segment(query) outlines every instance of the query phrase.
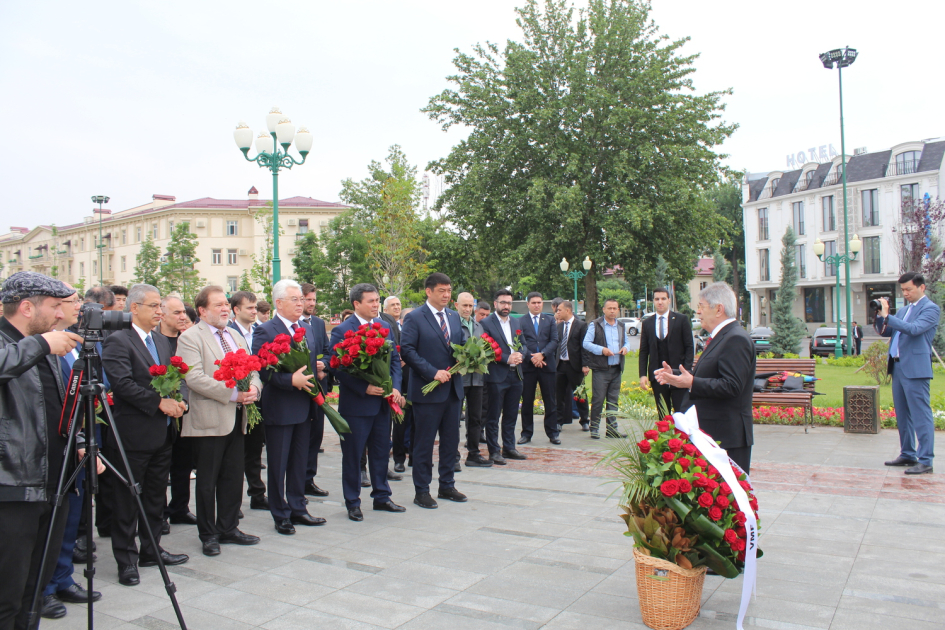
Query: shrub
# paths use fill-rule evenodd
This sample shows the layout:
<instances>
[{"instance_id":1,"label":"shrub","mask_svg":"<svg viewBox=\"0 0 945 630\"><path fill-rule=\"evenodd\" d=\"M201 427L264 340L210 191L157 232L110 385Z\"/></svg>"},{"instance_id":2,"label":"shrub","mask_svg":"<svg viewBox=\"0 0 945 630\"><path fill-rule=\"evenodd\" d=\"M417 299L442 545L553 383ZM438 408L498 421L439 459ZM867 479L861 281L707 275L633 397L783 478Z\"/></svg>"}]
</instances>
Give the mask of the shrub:
<instances>
[{"instance_id":1,"label":"shrub","mask_svg":"<svg viewBox=\"0 0 945 630\"><path fill-rule=\"evenodd\" d=\"M845 356L838 359L838 358L831 356L827 358L827 364L840 367L860 367L864 365L865 360L863 354L858 356Z\"/></svg>"},{"instance_id":2,"label":"shrub","mask_svg":"<svg viewBox=\"0 0 945 630\"><path fill-rule=\"evenodd\" d=\"M888 384L892 378L887 374L888 362L888 351L889 347L887 342L881 340L873 343L865 350L862 356L864 361L865 366L864 371L872 377L878 385Z\"/></svg>"}]
</instances>

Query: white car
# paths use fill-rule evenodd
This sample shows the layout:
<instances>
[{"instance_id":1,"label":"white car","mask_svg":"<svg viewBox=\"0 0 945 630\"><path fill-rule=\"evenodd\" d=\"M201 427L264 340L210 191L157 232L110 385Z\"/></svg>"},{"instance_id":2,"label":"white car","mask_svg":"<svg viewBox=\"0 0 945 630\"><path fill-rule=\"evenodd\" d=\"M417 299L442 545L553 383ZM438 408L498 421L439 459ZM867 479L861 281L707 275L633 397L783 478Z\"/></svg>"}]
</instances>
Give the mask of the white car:
<instances>
[{"instance_id":1,"label":"white car","mask_svg":"<svg viewBox=\"0 0 945 630\"><path fill-rule=\"evenodd\" d=\"M630 336L637 336L641 330L641 319L634 317L622 317L617 320L625 325L625 333Z\"/></svg>"}]
</instances>

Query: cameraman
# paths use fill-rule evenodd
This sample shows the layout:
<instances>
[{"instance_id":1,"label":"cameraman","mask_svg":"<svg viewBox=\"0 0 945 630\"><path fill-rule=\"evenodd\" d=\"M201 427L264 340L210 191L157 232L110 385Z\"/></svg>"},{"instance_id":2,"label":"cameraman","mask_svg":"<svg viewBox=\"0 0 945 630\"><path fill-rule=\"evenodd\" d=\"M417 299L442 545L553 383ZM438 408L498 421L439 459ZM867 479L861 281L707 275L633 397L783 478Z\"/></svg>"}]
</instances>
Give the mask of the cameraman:
<instances>
[{"instance_id":1,"label":"cameraman","mask_svg":"<svg viewBox=\"0 0 945 630\"><path fill-rule=\"evenodd\" d=\"M892 375L892 388L901 448L900 454L896 459L885 462L885 466L910 466L904 472L909 475L932 473L934 426L930 400L930 381L932 377L932 342L940 320L941 308L925 296L925 279L920 273L908 272L899 277L900 287L904 298L908 304L900 315L889 315L889 301L880 297L881 307L873 325L880 336L891 337L889 348L888 373Z\"/></svg>"},{"instance_id":2,"label":"cameraman","mask_svg":"<svg viewBox=\"0 0 945 630\"><path fill-rule=\"evenodd\" d=\"M3 455L0 470L0 622L0 630L26 628L30 602L36 583L47 584L55 565L48 562L45 576L38 576L47 531L52 527L52 543L56 549L61 543L67 512L60 509L56 523L51 523L52 502L62 466L65 441L58 432L64 394L58 358L72 350L81 338L74 333L52 330L64 316L61 301L75 293L61 282L35 272L25 271L11 275L0 288L3 316L0 321L0 451Z\"/></svg>"}]
</instances>

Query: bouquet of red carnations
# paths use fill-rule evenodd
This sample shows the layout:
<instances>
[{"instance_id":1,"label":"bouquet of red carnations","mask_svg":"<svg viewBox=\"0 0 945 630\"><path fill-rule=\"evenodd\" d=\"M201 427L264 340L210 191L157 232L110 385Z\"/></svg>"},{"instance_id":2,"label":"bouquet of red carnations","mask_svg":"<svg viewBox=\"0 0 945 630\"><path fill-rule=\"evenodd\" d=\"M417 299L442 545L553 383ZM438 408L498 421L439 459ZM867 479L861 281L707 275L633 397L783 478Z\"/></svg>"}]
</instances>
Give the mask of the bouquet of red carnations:
<instances>
[{"instance_id":1,"label":"bouquet of red carnations","mask_svg":"<svg viewBox=\"0 0 945 630\"><path fill-rule=\"evenodd\" d=\"M347 330L342 341L334 345L335 354L331 358L329 364L332 369L339 369L384 390L383 396L391 409L392 418L398 422L403 422L404 412L393 399L393 385L390 373L393 343L387 339L390 331L378 322L361 325L356 331Z\"/></svg>"},{"instance_id":2,"label":"bouquet of red carnations","mask_svg":"<svg viewBox=\"0 0 945 630\"><path fill-rule=\"evenodd\" d=\"M227 352L223 359L213 362L219 367L213 374L214 379L222 382L229 388L235 388L241 392L249 392L253 372L257 372L264 367L262 361L256 356L247 353L245 349L240 348L234 352ZM247 425L250 430L262 420L261 414L254 402L245 404L247 411Z\"/></svg>"},{"instance_id":3,"label":"bouquet of red carnations","mask_svg":"<svg viewBox=\"0 0 945 630\"><path fill-rule=\"evenodd\" d=\"M479 337L470 337L465 344L451 344L454 350L453 355L457 362L447 370L451 375L460 374L488 373L488 364L501 360L502 352L498 343L488 334L484 333ZM428 394L441 384L438 380L433 380L422 388L423 395Z\"/></svg>"},{"instance_id":4,"label":"bouquet of red carnations","mask_svg":"<svg viewBox=\"0 0 945 630\"><path fill-rule=\"evenodd\" d=\"M257 353L263 367L281 372L294 373L303 367L310 368L311 364L311 354L305 339L305 328L299 327L292 336L285 334L277 335L272 342L266 343L261 346ZM308 393L321 409L341 439L343 433L350 433L350 427L344 419L327 401L317 380L313 379L314 389Z\"/></svg>"}]
</instances>

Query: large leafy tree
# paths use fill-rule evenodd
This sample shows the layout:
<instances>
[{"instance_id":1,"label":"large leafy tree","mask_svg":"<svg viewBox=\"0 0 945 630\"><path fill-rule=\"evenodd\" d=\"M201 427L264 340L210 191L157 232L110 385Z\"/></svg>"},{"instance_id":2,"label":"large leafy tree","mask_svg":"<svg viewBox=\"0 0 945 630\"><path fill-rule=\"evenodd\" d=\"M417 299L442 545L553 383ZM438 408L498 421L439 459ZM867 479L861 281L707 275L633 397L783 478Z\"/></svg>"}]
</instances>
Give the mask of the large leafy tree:
<instances>
[{"instance_id":1,"label":"large leafy tree","mask_svg":"<svg viewBox=\"0 0 945 630\"><path fill-rule=\"evenodd\" d=\"M196 250L198 242L196 235L190 232L190 222L183 222L175 225L168 244L164 261L161 266L161 278L159 287L164 296L176 291L188 302L192 302L197 292L206 284L206 280L201 278L195 268L200 259L196 257Z\"/></svg>"},{"instance_id":2,"label":"large leafy tree","mask_svg":"<svg viewBox=\"0 0 945 630\"><path fill-rule=\"evenodd\" d=\"M720 246L717 252L727 264L725 266L725 274L721 280L731 283L739 301L739 313L743 304L747 303L744 289L741 285L741 280L744 276L742 272L744 265L744 228L743 219L741 173L733 173L728 179L723 179L708 191L708 196L715 209L719 219L719 228ZM718 260L715 265L718 269Z\"/></svg>"},{"instance_id":3,"label":"large leafy tree","mask_svg":"<svg viewBox=\"0 0 945 630\"><path fill-rule=\"evenodd\" d=\"M133 279L134 283L143 283L157 287L161 284L160 261L160 251L153 241L151 234L149 232L136 255L136 261Z\"/></svg>"},{"instance_id":4,"label":"large leafy tree","mask_svg":"<svg viewBox=\"0 0 945 630\"><path fill-rule=\"evenodd\" d=\"M471 54L456 51L456 74L447 78L455 86L433 97L423 111L446 129L456 126L471 132L446 157L429 165L430 170L444 174L449 187L437 202L465 239L474 240L520 274L533 276L548 289L561 286L560 259L565 256L575 266L588 254L595 265L583 281L589 318L598 313L597 277L601 269L619 264L628 270L651 270L662 253L674 277L684 277L694 257L712 241L717 229L713 209L703 192L716 181L720 165L714 148L736 129L720 120L724 90L695 95L691 77L696 56L679 54L686 39L669 40L649 18L649 4L640 0L590 0L587 10L574 11L565 0L529 0L518 10L522 41L509 41L502 50L495 44L476 45Z\"/></svg>"}]
</instances>

